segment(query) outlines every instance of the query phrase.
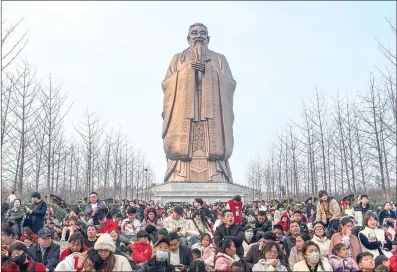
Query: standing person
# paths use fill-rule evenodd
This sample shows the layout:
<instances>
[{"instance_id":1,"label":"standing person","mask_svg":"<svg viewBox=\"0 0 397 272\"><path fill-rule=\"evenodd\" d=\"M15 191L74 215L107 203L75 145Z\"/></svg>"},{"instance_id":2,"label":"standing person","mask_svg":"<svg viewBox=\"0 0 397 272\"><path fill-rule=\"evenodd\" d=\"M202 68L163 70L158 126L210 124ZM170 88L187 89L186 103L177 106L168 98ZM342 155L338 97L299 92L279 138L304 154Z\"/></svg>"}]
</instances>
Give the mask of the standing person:
<instances>
[{"instance_id":1,"label":"standing person","mask_svg":"<svg viewBox=\"0 0 397 272\"><path fill-rule=\"evenodd\" d=\"M90 197L89 195L90 203L87 205L85 213L90 219L88 222L90 223L91 219L95 226L96 225L100 225L98 221L95 217L99 212L103 213L108 216L109 219L112 219L111 215L109 214L109 210L107 205L105 201L101 200L99 200L98 195L96 192L91 192Z\"/></svg>"},{"instance_id":2,"label":"standing person","mask_svg":"<svg viewBox=\"0 0 397 272\"><path fill-rule=\"evenodd\" d=\"M13 207L13 203L16 198L16 194L15 196L14 191L12 191L12 192L7 198L7 199L9 203L9 207Z\"/></svg>"},{"instance_id":3,"label":"standing person","mask_svg":"<svg viewBox=\"0 0 397 272\"><path fill-rule=\"evenodd\" d=\"M21 200L19 199L15 199L13 203L13 208L9 209L7 212L6 216L6 220L14 222L14 223L17 228L18 233L19 235L22 234L23 221L25 217L25 213L22 208L21 205Z\"/></svg>"},{"instance_id":4,"label":"standing person","mask_svg":"<svg viewBox=\"0 0 397 272\"><path fill-rule=\"evenodd\" d=\"M320 222L320 221L325 225L323 226L328 227L328 229L333 229L333 225L338 223L341 216L341 211L339 203L334 199L329 197L327 192L325 190L321 190L320 192L319 190L319 198L320 198L317 205L316 214L316 218L315 222Z\"/></svg>"},{"instance_id":5,"label":"standing person","mask_svg":"<svg viewBox=\"0 0 397 272\"><path fill-rule=\"evenodd\" d=\"M243 212L242 207L243 209L243 203L241 199L241 196L237 195L232 199L227 201L226 210L231 210L233 214L235 224L241 224L243 219Z\"/></svg>"},{"instance_id":6,"label":"standing person","mask_svg":"<svg viewBox=\"0 0 397 272\"><path fill-rule=\"evenodd\" d=\"M38 233L38 244L33 246L28 249L28 254L30 258L37 262L43 263L46 267L48 271L54 271L56 267L59 262L60 252L60 246L52 242L52 231L46 228L42 228Z\"/></svg>"},{"instance_id":7,"label":"standing person","mask_svg":"<svg viewBox=\"0 0 397 272\"><path fill-rule=\"evenodd\" d=\"M233 240L233 244L236 248L236 254L242 259L244 255L244 249L242 245L245 237L244 232L241 226L237 224L235 224L233 212L230 210L224 210L222 215L223 217L223 223L216 229L215 236L215 243L218 248L222 248L222 243L227 239Z\"/></svg>"},{"instance_id":8,"label":"standing person","mask_svg":"<svg viewBox=\"0 0 397 272\"><path fill-rule=\"evenodd\" d=\"M37 234L44 226L44 218L46 214L47 210L47 205L41 198L41 196L39 192L34 192L31 196L31 200L34 205L33 209L26 208L26 211L27 217L24 223L24 226L29 226L33 232L33 233Z\"/></svg>"}]
</instances>

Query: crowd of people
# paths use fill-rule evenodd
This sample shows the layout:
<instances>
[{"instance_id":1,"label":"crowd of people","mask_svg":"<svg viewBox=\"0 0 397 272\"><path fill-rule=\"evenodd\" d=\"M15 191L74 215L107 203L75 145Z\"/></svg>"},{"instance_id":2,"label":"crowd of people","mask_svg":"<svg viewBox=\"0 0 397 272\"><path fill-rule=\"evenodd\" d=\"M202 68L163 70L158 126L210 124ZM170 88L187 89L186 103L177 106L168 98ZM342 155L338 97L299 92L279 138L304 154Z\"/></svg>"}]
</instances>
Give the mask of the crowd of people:
<instances>
[{"instance_id":1,"label":"crowd of people","mask_svg":"<svg viewBox=\"0 0 397 272\"><path fill-rule=\"evenodd\" d=\"M46 203L37 191L31 195L32 205L25 207L13 192L7 200L10 208L2 215L2 236L1 241L2 271L113 271L164 272L183 271L187 272L240 271L308 271L312 272L327 271L345 272L350 271L378 272L397 271L396 259L397 231L395 203L388 202L380 209L372 209L367 195L361 195L351 203L339 202L324 191L320 191L316 202L314 198L298 204L282 203L276 200L243 202L240 196L236 196L225 203L207 203L197 197L193 203L160 203L124 200L122 205L111 207L94 192L90 194L88 206L66 209L66 217L61 220L55 218L51 206Z\"/></svg>"}]
</instances>

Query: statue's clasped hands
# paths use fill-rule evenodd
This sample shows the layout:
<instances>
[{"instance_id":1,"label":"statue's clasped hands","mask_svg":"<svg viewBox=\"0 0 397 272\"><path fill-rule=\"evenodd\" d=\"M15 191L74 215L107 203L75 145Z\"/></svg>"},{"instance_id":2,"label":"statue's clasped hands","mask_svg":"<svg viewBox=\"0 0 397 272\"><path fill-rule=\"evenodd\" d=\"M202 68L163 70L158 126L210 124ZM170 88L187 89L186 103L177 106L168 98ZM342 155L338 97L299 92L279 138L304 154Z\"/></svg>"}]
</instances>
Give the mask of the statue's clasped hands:
<instances>
[{"instance_id":1,"label":"statue's clasped hands","mask_svg":"<svg viewBox=\"0 0 397 272\"><path fill-rule=\"evenodd\" d=\"M203 59L199 59L194 61L191 63L191 65L193 69L204 73L205 69L205 63Z\"/></svg>"}]
</instances>

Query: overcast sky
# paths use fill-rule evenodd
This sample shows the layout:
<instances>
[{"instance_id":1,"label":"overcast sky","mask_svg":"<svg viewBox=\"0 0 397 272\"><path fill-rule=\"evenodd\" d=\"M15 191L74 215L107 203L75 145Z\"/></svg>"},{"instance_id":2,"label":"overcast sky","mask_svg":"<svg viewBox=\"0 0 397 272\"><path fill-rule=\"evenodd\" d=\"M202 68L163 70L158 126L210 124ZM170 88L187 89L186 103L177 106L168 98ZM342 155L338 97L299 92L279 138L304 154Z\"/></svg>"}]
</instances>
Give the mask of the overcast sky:
<instances>
[{"instance_id":1,"label":"overcast sky","mask_svg":"<svg viewBox=\"0 0 397 272\"><path fill-rule=\"evenodd\" d=\"M24 28L29 28L29 42L25 51L30 61L38 66L38 75L44 78L50 71L55 79L63 82L63 87L68 93L68 103L75 102L65 122L70 134L73 129L71 123L81 119L86 108L99 114L109 129L113 127L126 133L134 147L143 151L156 169L157 180L162 181L166 166L161 137L162 123L161 115L163 98L161 83L172 56L187 47L186 37L189 25L198 22L206 23L211 37L209 48L226 56L237 83L234 104L235 122L234 126L235 148L230 162L235 182L245 183L245 169L249 160L259 154L265 154L270 144L274 141L290 119L299 120L302 98L308 100L315 94L315 86L329 94L335 94L338 90L352 97L366 91L370 71L375 66L387 63L378 49L375 37L395 50L396 41L384 18L389 17L395 23L396 2L392 1L386 2L309 2L117 2L93 1L51 2L3 2L3 17L13 22L25 16Z\"/></svg>"}]
</instances>

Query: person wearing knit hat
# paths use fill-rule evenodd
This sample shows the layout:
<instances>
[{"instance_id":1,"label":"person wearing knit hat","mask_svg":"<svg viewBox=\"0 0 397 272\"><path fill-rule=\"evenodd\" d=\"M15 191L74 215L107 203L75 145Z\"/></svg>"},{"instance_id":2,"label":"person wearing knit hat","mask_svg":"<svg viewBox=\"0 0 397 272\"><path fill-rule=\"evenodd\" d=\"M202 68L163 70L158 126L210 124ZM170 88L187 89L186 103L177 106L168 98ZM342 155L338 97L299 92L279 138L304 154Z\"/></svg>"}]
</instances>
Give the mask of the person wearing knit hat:
<instances>
[{"instance_id":1,"label":"person wearing knit hat","mask_svg":"<svg viewBox=\"0 0 397 272\"><path fill-rule=\"evenodd\" d=\"M94 248L98 253L100 255L101 259L104 263L104 267L102 267L102 271L132 271L131 265L129 263L126 257L119 255L115 255L114 253L116 250L116 246L112 238L108 233L104 233L99 237L95 243Z\"/></svg>"},{"instance_id":2,"label":"person wearing knit hat","mask_svg":"<svg viewBox=\"0 0 397 272\"><path fill-rule=\"evenodd\" d=\"M318 222L314 224L314 229L313 227L314 233L313 237L311 240L319 246L321 255L326 258L328 258L329 254L330 241L326 235L325 233L325 229L324 225L320 222Z\"/></svg>"}]
</instances>

